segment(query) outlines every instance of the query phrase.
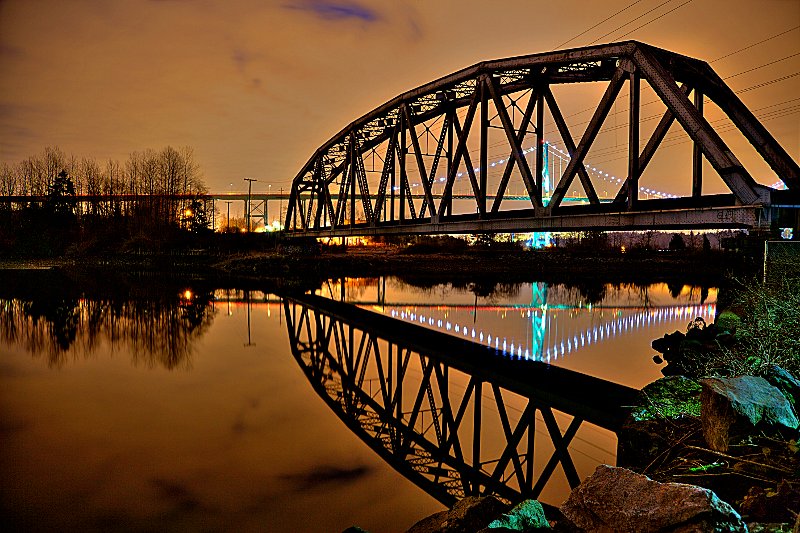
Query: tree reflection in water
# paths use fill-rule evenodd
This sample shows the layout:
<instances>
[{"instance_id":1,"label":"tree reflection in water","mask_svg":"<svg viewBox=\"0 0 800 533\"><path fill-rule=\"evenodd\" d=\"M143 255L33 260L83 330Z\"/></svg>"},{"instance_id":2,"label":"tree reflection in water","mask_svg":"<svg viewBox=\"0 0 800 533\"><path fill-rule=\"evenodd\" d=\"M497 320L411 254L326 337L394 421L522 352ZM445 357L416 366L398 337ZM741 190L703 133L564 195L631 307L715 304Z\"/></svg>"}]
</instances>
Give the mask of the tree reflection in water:
<instances>
[{"instance_id":1,"label":"tree reflection in water","mask_svg":"<svg viewBox=\"0 0 800 533\"><path fill-rule=\"evenodd\" d=\"M49 367L62 367L69 358L89 357L108 345L110 352L125 351L131 353L132 364L153 367L160 365L167 369L190 368L194 343L209 329L216 313L213 307L213 292L209 290L196 293L186 290L143 299L98 298L94 299L38 294L34 297L0 299L0 338L9 346L20 346L35 356L45 356Z\"/></svg>"}]
</instances>

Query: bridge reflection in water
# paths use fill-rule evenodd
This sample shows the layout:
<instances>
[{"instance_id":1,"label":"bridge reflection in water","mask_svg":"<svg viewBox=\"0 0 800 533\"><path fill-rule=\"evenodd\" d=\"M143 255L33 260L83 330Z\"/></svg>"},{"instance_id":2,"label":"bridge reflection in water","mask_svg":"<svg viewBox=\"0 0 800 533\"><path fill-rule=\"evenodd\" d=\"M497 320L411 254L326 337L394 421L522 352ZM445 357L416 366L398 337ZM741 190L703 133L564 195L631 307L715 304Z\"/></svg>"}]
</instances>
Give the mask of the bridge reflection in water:
<instances>
[{"instance_id":1,"label":"bridge reflection in water","mask_svg":"<svg viewBox=\"0 0 800 533\"><path fill-rule=\"evenodd\" d=\"M616 432L625 416L624 406L632 404L635 389L536 361L511 357L495 348L381 315L348 304L310 295L284 299L284 309L291 350L315 390L345 424L391 466L448 507L463 496L492 494L509 501L540 497L547 483L562 473L569 488L578 485L581 477L572 455L578 429L595 426Z\"/></svg>"}]
</instances>

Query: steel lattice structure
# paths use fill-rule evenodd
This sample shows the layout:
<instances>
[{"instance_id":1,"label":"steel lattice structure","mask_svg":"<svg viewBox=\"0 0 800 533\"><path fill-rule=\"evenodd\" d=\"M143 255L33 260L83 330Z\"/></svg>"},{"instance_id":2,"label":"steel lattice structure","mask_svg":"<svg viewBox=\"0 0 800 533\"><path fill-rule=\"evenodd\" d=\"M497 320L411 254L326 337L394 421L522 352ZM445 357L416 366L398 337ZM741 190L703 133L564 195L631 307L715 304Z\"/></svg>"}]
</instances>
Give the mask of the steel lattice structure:
<instances>
[{"instance_id":1,"label":"steel lattice structure","mask_svg":"<svg viewBox=\"0 0 800 533\"><path fill-rule=\"evenodd\" d=\"M286 299L284 309L291 350L315 390L344 423L390 465L447 506L467 495L493 494L512 502L538 496L560 465L570 486L575 487L581 481L568 447L582 424L587 422L616 431L626 415L623 406L632 404L636 391L627 387L538 362L515 359L487 347L373 313L348 304L308 295ZM542 460L553 450L547 461L535 469L534 444L540 447L547 444ZM571 418L563 432L556 418L562 416ZM537 420L544 423L546 434L536 435ZM499 443L488 438L494 428L502 436Z\"/></svg>"},{"instance_id":2,"label":"steel lattice structure","mask_svg":"<svg viewBox=\"0 0 800 533\"><path fill-rule=\"evenodd\" d=\"M285 220L289 233L322 236L372 235L398 233L442 233L541 230L707 227L752 227L771 223L778 215L776 206L799 208L800 171L798 165L706 62L633 41L483 62L404 93L348 125L317 150L294 179ZM584 161L625 84L629 84L628 153L627 176L611 202L601 202ZM679 124L693 143L690 197L651 200L639 200L639 179L674 123ZM779 191L758 184L703 115L704 97L720 108L789 190ZM561 84L607 82L603 95L580 139L574 140L552 88ZM548 110L571 157L548 199L543 196L544 109ZM640 148L640 83L647 82L667 108L647 142ZM495 128L503 131L508 155L501 179L489 184L488 133ZM469 180L474 208L470 213L453 214L453 189L457 176ZM708 161L730 190L730 194L703 194L702 158ZM524 210L505 207L512 175L523 183L530 202ZM576 177L584 191L588 205L562 204ZM531 165L524 155L523 142L535 140L535 159ZM477 143L477 162L470 153Z\"/></svg>"}]
</instances>

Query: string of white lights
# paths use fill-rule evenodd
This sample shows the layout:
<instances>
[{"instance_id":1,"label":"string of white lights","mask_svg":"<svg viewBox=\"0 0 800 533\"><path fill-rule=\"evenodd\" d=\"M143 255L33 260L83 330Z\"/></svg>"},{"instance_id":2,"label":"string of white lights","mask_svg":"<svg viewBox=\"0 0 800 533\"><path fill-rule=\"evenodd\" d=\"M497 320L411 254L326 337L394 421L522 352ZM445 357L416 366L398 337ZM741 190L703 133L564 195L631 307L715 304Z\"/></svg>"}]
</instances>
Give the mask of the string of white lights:
<instances>
[{"instance_id":1,"label":"string of white lights","mask_svg":"<svg viewBox=\"0 0 800 533\"><path fill-rule=\"evenodd\" d=\"M587 163L583 165L589 173L590 172L611 185L621 185L625 180L603 171ZM568 152L563 151L553 144L549 143L545 143L550 154L563 162L568 162L570 158ZM678 196L673 194L660 191L642 186L638 189L645 194L661 198L677 198ZM504 158L490 163L488 167L492 168L507 162L509 160ZM523 155L531 153L536 149L533 146L522 150ZM456 179L464 178L465 172L457 172ZM440 176L436 179L442 183L446 181L446 177ZM480 173L480 168L476 167L472 170L476 173ZM421 184L415 183L410 187L417 187ZM399 191L399 186L395 186L394 189Z\"/></svg>"},{"instance_id":2,"label":"string of white lights","mask_svg":"<svg viewBox=\"0 0 800 533\"><path fill-rule=\"evenodd\" d=\"M632 330L661 323L694 318L698 316L709 318L715 316L716 304L703 304L705 305L675 306L645 310L639 313L625 317L619 317L611 321L581 330L570 335L564 336L541 350L541 356L531 353L532 347L527 341L523 344L515 339L494 335L472 325L466 325L447 318L443 319L415 312L409 309L391 309L386 311L391 317L410 323L415 323L453 335L470 339L503 352L510 357L549 361L563 357L583 347L600 342ZM543 319L548 308L542 307L540 316L535 308L532 318L530 309L522 316L527 319Z\"/></svg>"}]
</instances>

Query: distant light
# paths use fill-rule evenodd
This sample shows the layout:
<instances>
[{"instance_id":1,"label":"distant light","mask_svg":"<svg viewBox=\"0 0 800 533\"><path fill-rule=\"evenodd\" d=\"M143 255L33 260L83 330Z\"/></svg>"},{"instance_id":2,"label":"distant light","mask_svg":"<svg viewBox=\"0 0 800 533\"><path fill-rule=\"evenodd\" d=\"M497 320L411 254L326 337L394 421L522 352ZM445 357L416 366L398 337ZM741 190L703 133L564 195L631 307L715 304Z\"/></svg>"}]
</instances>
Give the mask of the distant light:
<instances>
[{"instance_id":1,"label":"distant light","mask_svg":"<svg viewBox=\"0 0 800 533\"><path fill-rule=\"evenodd\" d=\"M193 298L193 294L191 290L188 289L184 291L183 295L182 295L185 300L190 300Z\"/></svg>"},{"instance_id":2,"label":"distant light","mask_svg":"<svg viewBox=\"0 0 800 533\"><path fill-rule=\"evenodd\" d=\"M787 240L792 240L793 238L793 228L787 228L789 227L785 228L780 228L780 235L782 239Z\"/></svg>"}]
</instances>

